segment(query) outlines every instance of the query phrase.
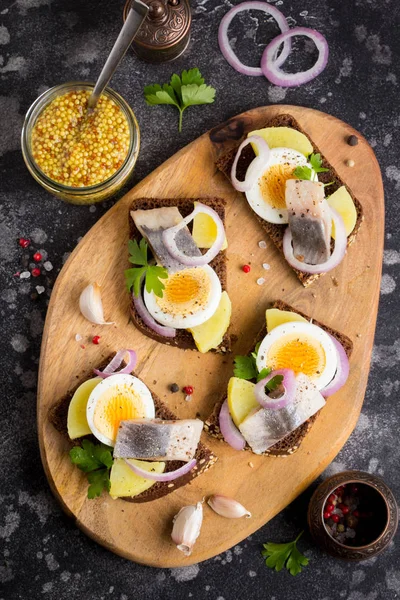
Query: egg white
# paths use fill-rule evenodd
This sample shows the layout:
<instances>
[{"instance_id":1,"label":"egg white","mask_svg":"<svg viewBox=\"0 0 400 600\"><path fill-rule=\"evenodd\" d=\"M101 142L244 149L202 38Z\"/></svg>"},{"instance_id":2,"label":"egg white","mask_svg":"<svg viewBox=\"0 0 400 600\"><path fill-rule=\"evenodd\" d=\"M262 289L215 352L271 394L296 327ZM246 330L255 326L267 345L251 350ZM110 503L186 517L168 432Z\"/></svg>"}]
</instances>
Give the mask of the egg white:
<instances>
[{"instance_id":1,"label":"egg white","mask_svg":"<svg viewBox=\"0 0 400 600\"><path fill-rule=\"evenodd\" d=\"M201 304L194 304L190 305L190 312L187 306L181 306L177 303L174 304L170 311L163 311L157 302L157 298L153 292L148 292L144 288L144 302L149 312L156 321L163 325L181 329L187 329L195 326L200 325L212 317L219 305L221 298L222 290L220 281L216 273L209 265L194 268L197 269L202 269L208 279L210 286L210 290L207 299Z\"/></svg>"},{"instance_id":2,"label":"egg white","mask_svg":"<svg viewBox=\"0 0 400 600\"><path fill-rule=\"evenodd\" d=\"M264 199L261 190L261 181L268 169L274 165L281 164L286 164L293 165L294 168L298 166L306 166L311 167L306 158L302 153L290 148L279 147L271 149L269 159L265 166L264 172L258 179L250 190L246 192L246 198L254 212L263 219L269 222L277 224L284 224L288 223L288 212L286 208L274 208Z\"/></svg>"},{"instance_id":3,"label":"egg white","mask_svg":"<svg viewBox=\"0 0 400 600\"><path fill-rule=\"evenodd\" d=\"M133 375L125 374L115 374L104 379L94 388L89 397L86 410L88 424L93 434L98 440L107 445L114 447L115 441L108 437L100 431L99 431L94 422L95 412L97 404L103 394L113 388L116 394L121 390L131 387L140 397L141 401L141 407L144 411L140 418L148 418L150 419L155 417L155 408L153 399L150 391L142 381Z\"/></svg>"},{"instance_id":4,"label":"egg white","mask_svg":"<svg viewBox=\"0 0 400 600\"><path fill-rule=\"evenodd\" d=\"M267 362L268 352L272 345L278 340L286 336L294 333L314 339L322 345L326 358L326 364L324 369L318 377L309 377L319 390L325 387L333 378L337 370L338 358L336 349L328 334L322 329L314 324L301 322L288 322L274 328L262 341L257 354L256 365L260 372L264 367L268 366Z\"/></svg>"}]
</instances>

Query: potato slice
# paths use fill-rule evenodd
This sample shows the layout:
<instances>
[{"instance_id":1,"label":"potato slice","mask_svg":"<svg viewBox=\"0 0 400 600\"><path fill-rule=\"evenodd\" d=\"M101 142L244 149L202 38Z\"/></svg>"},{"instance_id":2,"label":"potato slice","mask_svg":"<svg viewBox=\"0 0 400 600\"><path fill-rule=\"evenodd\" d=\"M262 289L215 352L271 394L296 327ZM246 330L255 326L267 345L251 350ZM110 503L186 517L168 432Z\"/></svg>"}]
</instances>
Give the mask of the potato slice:
<instances>
[{"instance_id":1,"label":"potato slice","mask_svg":"<svg viewBox=\"0 0 400 600\"><path fill-rule=\"evenodd\" d=\"M188 330L193 336L197 348L201 353L205 353L212 349L217 348L221 343L230 323L231 313L231 302L226 291L223 291L219 305L213 316L202 324L189 329Z\"/></svg>"},{"instance_id":2,"label":"potato slice","mask_svg":"<svg viewBox=\"0 0 400 600\"><path fill-rule=\"evenodd\" d=\"M86 381L77 388L70 402L68 410L67 423L68 434L71 439L75 439L92 433L86 417L86 408L89 397L94 388L103 380L99 376Z\"/></svg>"},{"instance_id":3,"label":"potato slice","mask_svg":"<svg viewBox=\"0 0 400 600\"><path fill-rule=\"evenodd\" d=\"M305 318L295 312L287 311L280 310L276 308L266 309L266 317L267 331L268 333L278 326L284 323L289 322L297 321L304 322L308 322Z\"/></svg>"},{"instance_id":4,"label":"potato slice","mask_svg":"<svg viewBox=\"0 0 400 600\"><path fill-rule=\"evenodd\" d=\"M193 220L193 225L192 236L197 246L200 248L206 249L211 248L216 239L217 231L217 227L211 216L205 213L197 213ZM221 251L228 247L226 236Z\"/></svg>"},{"instance_id":5,"label":"potato slice","mask_svg":"<svg viewBox=\"0 0 400 600\"><path fill-rule=\"evenodd\" d=\"M265 139L270 148L282 147L294 149L308 157L313 151L313 146L307 137L302 133L289 127L268 127L263 129L251 131L248 135L248 137L252 135L257 135Z\"/></svg>"},{"instance_id":6,"label":"potato slice","mask_svg":"<svg viewBox=\"0 0 400 600\"><path fill-rule=\"evenodd\" d=\"M110 474L111 487L110 488L110 496L114 499L121 497L133 497L145 491L154 485L156 482L152 480L146 479L135 474L126 463L124 459L115 458ZM134 464L144 470L148 471L152 471L156 473L163 473L165 469L165 462L150 462L132 459L127 459L130 463Z\"/></svg>"},{"instance_id":7,"label":"potato slice","mask_svg":"<svg viewBox=\"0 0 400 600\"><path fill-rule=\"evenodd\" d=\"M342 218L344 223L346 234L348 237L354 228L357 220L357 212L352 198L345 186L342 186L330 196L327 199L328 204L338 212ZM333 222L331 235L334 240L335 238L335 227Z\"/></svg>"},{"instance_id":8,"label":"potato slice","mask_svg":"<svg viewBox=\"0 0 400 600\"><path fill-rule=\"evenodd\" d=\"M236 426L238 427L253 409L261 407L255 398L254 391L255 384L249 381L235 377L233 377L229 380L228 387L228 403L229 411Z\"/></svg>"}]
</instances>

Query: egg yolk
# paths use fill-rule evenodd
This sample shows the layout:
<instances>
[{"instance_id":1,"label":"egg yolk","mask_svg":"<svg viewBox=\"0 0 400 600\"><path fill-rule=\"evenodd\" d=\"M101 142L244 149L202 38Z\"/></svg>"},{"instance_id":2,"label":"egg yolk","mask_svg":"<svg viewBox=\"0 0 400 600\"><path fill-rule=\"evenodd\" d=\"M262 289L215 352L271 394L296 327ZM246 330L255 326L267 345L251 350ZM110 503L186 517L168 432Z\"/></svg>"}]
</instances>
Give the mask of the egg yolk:
<instances>
[{"instance_id":1,"label":"egg yolk","mask_svg":"<svg viewBox=\"0 0 400 600\"><path fill-rule=\"evenodd\" d=\"M263 198L272 208L281 209L286 208L285 195L286 180L296 178L293 174L296 167L287 163L283 164L277 164L273 165L264 173L259 182L260 186L260 190Z\"/></svg>"},{"instance_id":2,"label":"egg yolk","mask_svg":"<svg viewBox=\"0 0 400 600\"><path fill-rule=\"evenodd\" d=\"M325 368L326 362L326 357L324 349L320 343L305 336L300 336L296 334L286 336L281 340L279 340L272 345L269 350L266 359L266 364L274 370L286 368L294 371L296 375L300 373L304 374L312 379L317 379Z\"/></svg>"},{"instance_id":3,"label":"egg yolk","mask_svg":"<svg viewBox=\"0 0 400 600\"><path fill-rule=\"evenodd\" d=\"M157 304L164 313L185 315L191 314L205 305L209 297L211 290L211 283L205 271L200 268L190 268L177 272L169 276L165 283L165 287L162 298L157 298Z\"/></svg>"},{"instance_id":4,"label":"egg yolk","mask_svg":"<svg viewBox=\"0 0 400 600\"><path fill-rule=\"evenodd\" d=\"M132 387L124 385L110 388L101 395L97 403L94 414L94 425L98 431L110 439L116 440L119 425L122 420L127 420L146 417L142 401L140 396Z\"/></svg>"}]
</instances>

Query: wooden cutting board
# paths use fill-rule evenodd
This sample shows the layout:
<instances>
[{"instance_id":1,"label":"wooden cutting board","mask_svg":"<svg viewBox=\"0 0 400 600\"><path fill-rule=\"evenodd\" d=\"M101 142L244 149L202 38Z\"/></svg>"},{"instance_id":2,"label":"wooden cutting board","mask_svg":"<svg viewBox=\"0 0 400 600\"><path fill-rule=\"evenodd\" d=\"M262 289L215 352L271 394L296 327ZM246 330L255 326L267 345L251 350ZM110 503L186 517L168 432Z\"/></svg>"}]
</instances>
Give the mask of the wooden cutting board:
<instances>
[{"instance_id":1,"label":"wooden cutting board","mask_svg":"<svg viewBox=\"0 0 400 600\"><path fill-rule=\"evenodd\" d=\"M41 354L37 408L39 438L42 460L51 488L65 510L85 533L110 550L133 561L159 567L177 567L199 562L225 551L258 529L291 502L319 475L338 453L354 428L360 412L367 383L378 305L383 247L384 217L383 187L379 167L373 152L364 138L345 123L316 110L291 106L270 106L255 109L236 118L231 124L240 124L245 118L256 121L287 112L294 116L360 200L364 209L365 219L356 241L339 268L305 289L268 239L266 249L258 248L265 235L246 201L215 168L209 135L205 134L177 153L140 183L105 214L80 242L61 271L53 290L45 324ZM246 352L263 322L266 305L277 299L282 299L319 320L347 334L354 342L350 376L344 389L330 398L300 449L288 458L259 457L246 452L238 453L223 443L204 437L219 458L215 466L192 483L159 500L144 504L134 504L112 499L106 494L96 500L88 500L86 477L71 464L68 455L69 446L48 421L48 410L75 385L77 377L100 363L103 357L122 347L136 349L139 358L137 373L181 418L194 417L198 412L204 420L224 392L232 370L232 358L181 350L156 343L142 335L129 321L129 299L125 289L123 270L127 265L128 208L133 199L142 196L167 197L199 197L210 195L227 199L228 285L233 306L232 325L238 339L232 354ZM220 493L236 498L252 512L252 519L227 520L215 514L205 505L202 531L192 555L186 559L170 541L171 520L183 505L193 504L212 493ZM88 323L79 312L78 299L83 287L96 281L101 284L106 319L116 321L116 326L100 327ZM171 394L167 386L174 382L195 387L192 402L185 402L183 393ZM344 141L349 134L358 135L359 145L352 148ZM93 335L101 335L100 346L89 341ZM252 264L248 275L240 270L244 263ZM349 157L356 161L353 169L344 164ZM267 280L263 286L255 284L260 276ZM80 343L74 339L78 333L84 338ZM270 269L264 270L261 263L269 263Z\"/></svg>"}]
</instances>

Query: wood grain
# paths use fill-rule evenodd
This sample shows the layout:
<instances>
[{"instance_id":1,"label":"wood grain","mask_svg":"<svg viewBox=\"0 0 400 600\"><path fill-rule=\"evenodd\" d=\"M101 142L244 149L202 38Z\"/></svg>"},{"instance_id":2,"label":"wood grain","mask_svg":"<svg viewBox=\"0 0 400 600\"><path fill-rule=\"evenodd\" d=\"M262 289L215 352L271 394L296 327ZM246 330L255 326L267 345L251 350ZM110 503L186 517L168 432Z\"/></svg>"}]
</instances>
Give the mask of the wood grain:
<instances>
[{"instance_id":1,"label":"wood grain","mask_svg":"<svg viewBox=\"0 0 400 600\"><path fill-rule=\"evenodd\" d=\"M90 537L111 550L131 560L159 567L184 566L205 560L237 544L277 514L311 483L334 458L353 430L361 408L367 383L378 305L383 247L384 213L383 189L379 167L372 150L361 135L343 122L315 110L289 106L268 106L245 113L244 119L262 115L267 119L283 111L292 114L310 135L362 203L366 219L356 240L340 267L305 290L268 239L266 249L260 249L258 243L265 235L245 200L214 167L211 144L207 133L169 159L110 209L79 243L59 275L52 294L44 330L40 366L37 413L41 456L50 485L63 508ZM228 286L233 305L232 330L239 336L233 354L247 348L263 321L266 304L280 298L329 325L346 333L354 342L350 376L345 388L330 399L298 452L287 458L265 458L246 453L237 453L224 444L204 437L220 459L216 465L190 485L154 502L136 505L113 499L105 494L97 500L87 501L85 476L69 462L67 444L48 421L48 410L75 385L76 376L102 362L102 357L121 347L135 347L139 357L138 373L181 418L192 417L198 412L205 419L223 391L232 372L232 359L212 354L204 355L158 344L142 335L129 321L129 298L125 291L123 271L127 262L128 208L133 199L144 195L157 197L220 196L227 200ZM181 507L216 492L236 498L253 514L253 518L229 521L213 513L206 505L202 532L191 557L185 558L170 541L171 520ZM96 281L101 284L105 317L116 322L115 326L99 327L86 322L78 311L78 299L83 286ZM185 403L183 394L169 394L167 386L173 382L194 385L193 401ZM349 134L358 135L359 145L352 148L344 141ZM90 344L90 337L101 334L101 346ZM245 275L240 268L245 262L252 265L251 273ZM83 336L84 350L75 340L76 332ZM357 164L351 169L344 164L349 157ZM259 276L267 278L263 287L255 284ZM270 264L270 271L262 270L265 262Z\"/></svg>"}]
</instances>

